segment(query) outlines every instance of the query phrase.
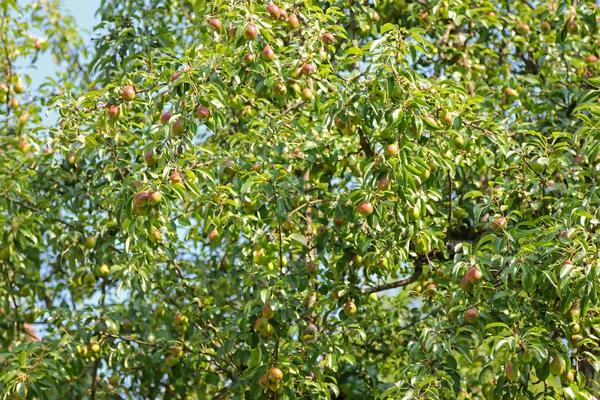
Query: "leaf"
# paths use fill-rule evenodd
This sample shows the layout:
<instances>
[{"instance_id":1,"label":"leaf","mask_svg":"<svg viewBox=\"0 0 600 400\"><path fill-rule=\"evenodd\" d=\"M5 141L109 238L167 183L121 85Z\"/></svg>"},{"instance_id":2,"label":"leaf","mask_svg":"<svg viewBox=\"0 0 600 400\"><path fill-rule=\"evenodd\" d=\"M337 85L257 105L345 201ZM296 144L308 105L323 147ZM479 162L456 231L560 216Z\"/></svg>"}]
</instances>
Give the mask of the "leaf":
<instances>
[{"instance_id":1,"label":"leaf","mask_svg":"<svg viewBox=\"0 0 600 400\"><path fill-rule=\"evenodd\" d=\"M306 238L305 236L299 233L292 233L289 237L292 243L296 244L299 247L307 247L307 243Z\"/></svg>"}]
</instances>

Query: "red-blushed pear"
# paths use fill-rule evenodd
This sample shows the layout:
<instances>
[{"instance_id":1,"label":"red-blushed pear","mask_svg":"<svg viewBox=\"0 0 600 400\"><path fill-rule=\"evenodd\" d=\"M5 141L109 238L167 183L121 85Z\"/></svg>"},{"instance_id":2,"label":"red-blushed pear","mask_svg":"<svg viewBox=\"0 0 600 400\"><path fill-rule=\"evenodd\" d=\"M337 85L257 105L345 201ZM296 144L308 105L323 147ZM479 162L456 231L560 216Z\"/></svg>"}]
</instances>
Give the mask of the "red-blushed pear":
<instances>
[{"instance_id":1,"label":"red-blushed pear","mask_svg":"<svg viewBox=\"0 0 600 400\"><path fill-rule=\"evenodd\" d=\"M433 116L429 115L428 115L424 117L424 121L431 127L435 129L439 129L439 127L440 127L438 122Z\"/></svg>"},{"instance_id":2,"label":"red-blushed pear","mask_svg":"<svg viewBox=\"0 0 600 400\"><path fill-rule=\"evenodd\" d=\"M574 371L570 369L569 370L565 370L565 371L561 376L561 383L568 386L568 385L572 384L575 380L575 371Z\"/></svg>"},{"instance_id":3,"label":"red-blushed pear","mask_svg":"<svg viewBox=\"0 0 600 400\"><path fill-rule=\"evenodd\" d=\"M254 54L248 53L244 55L244 61L248 64L250 64L254 62L255 58Z\"/></svg>"},{"instance_id":4,"label":"red-blushed pear","mask_svg":"<svg viewBox=\"0 0 600 400\"><path fill-rule=\"evenodd\" d=\"M93 236L87 236L84 242L84 247L88 249L93 249L96 245L96 238Z\"/></svg>"},{"instance_id":5,"label":"red-blushed pear","mask_svg":"<svg viewBox=\"0 0 600 400\"><path fill-rule=\"evenodd\" d=\"M467 275L468 276L468 280L471 284L475 284L483 279L483 275L480 270L475 267L472 267L469 271Z\"/></svg>"},{"instance_id":6,"label":"red-blushed pear","mask_svg":"<svg viewBox=\"0 0 600 400\"><path fill-rule=\"evenodd\" d=\"M150 240L154 243L160 242L162 239L162 233L157 228L153 227L152 230L150 238Z\"/></svg>"},{"instance_id":7,"label":"red-blushed pear","mask_svg":"<svg viewBox=\"0 0 600 400\"><path fill-rule=\"evenodd\" d=\"M275 58L275 53L273 50L270 46L271 45L266 45L262 52L262 56L263 60L270 61L274 60Z\"/></svg>"},{"instance_id":8,"label":"red-blushed pear","mask_svg":"<svg viewBox=\"0 0 600 400\"><path fill-rule=\"evenodd\" d=\"M122 96L122 100L128 102L134 100L136 96L136 92L134 88L131 86L127 86L123 89Z\"/></svg>"},{"instance_id":9,"label":"red-blushed pear","mask_svg":"<svg viewBox=\"0 0 600 400\"><path fill-rule=\"evenodd\" d=\"M447 126L453 124L455 116L454 115L454 114L446 110L443 110L441 119L443 124Z\"/></svg>"},{"instance_id":10,"label":"red-blushed pear","mask_svg":"<svg viewBox=\"0 0 600 400\"><path fill-rule=\"evenodd\" d=\"M279 16L279 20L282 21L284 21L288 19L288 14L286 10L282 8L280 8Z\"/></svg>"},{"instance_id":11,"label":"red-blushed pear","mask_svg":"<svg viewBox=\"0 0 600 400\"><path fill-rule=\"evenodd\" d=\"M197 116L202 120L207 120L209 117L210 119L210 110L206 107L202 105L198 107L197 112Z\"/></svg>"},{"instance_id":12,"label":"red-blushed pear","mask_svg":"<svg viewBox=\"0 0 600 400\"><path fill-rule=\"evenodd\" d=\"M50 146L46 146L44 150L45 154L49 155L53 153L52 148Z\"/></svg>"},{"instance_id":13,"label":"red-blushed pear","mask_svg":"<svg viewBox=\"0 0 600 400\"><path fill-rule=\"evenodd\" d=\"M287 92L287 88L284 83L280 82L278 82L275 86L273 90L276 95L282 95L286 93Z\"/></svg>"},{"instance_id":14,"label":"red-blushed pear","mask_svg":"<svg viewBox=\"0 0 600 400\"><path fill-rule=\"evenodd\" d=\"M183 179L180 174L176 171L174 171L171 175L169 179L169 180L171 183L172 184L183 184Z\"/></svg>"},{"instance_id":15,"label":"red-blushed pear","mask_svg":"<svg viewBox=\"0 0 600 400\"><path fill-rule=\"evenodd\" d=\"M346 223L344 215L341 215L334 218L334 222L336 226L341 227L345 225Z\"/></svg>"},{"instance_id":16,"label":"red-blushed pear","mask_svg":"<svg viewBox=\"0 0 600 400\"><path fill-rule=\"evenodd\" d=\"M229 35L231 38L235 38L236 37L237 29L236 27L231 27L229 30Z\"/></svg>"},{"instance_id":17,"label":"red-blushed pear","mask_svg":"<svg viewBox=\"0 0 600 400\"><path fill-rule=\"evenodd\" d=\"M270 303L271 302L267 302L263 308L262 311L262 316L265 318L269 319L274 317L275 313L275 311L271 308Z\"/></svg>"},{"instance_id":18,"label":"red-blushed pear","mask_svg":"<svg viewBox=\"0 0 600 400\"><path fill-rule=\"evenodd\" d=\"M514 89L509 87L506 87L504 93L507 98L517 97L519 96L518 92Z\"/></svg>"},{"instance_id":19,"label":"red-blushed pear","mask_svg":"<svg viewBox=\"0 0 600 400\"><path fill-rule=\"evenodd\" d=\"M110 120L116 120L120 117L121 111L120 105L119 107L118 105L110 108L109 108L108 112L108 116Z\"/></svg>"},{"instance_id":20,"label":"red-blushed pear","mask_svg":"<svg viewBox=\"0 0 600 400\"><path fill-rule=\"evenodd\" d=\"M346 123L341 117L337 117L334 121L334 124L337 129L342 130L346 127Z\"/></svg>"},{"instance_id":21,"label":"red-blushed pear","mask_svg":"<svg viewBox=\"0 0 600 400\"><path fill-rule=\"evenodd\" d=\"M506 218L501 216L497 216L492 219L491 224L491 228L494 232L499 233L503 232L506 228L508 223Z\"/></svg>"},{"instance_id":22,"label":"red-blushed pear","mask_svg":"<svg viewBox=\"0 0 600 400\"><path fill-rule=\"evenodd\" d=\"M580 341L583 340L583 336L580 334L574 334L571 336L570 343L573 347L578 347Z\"/></svg>"},{"instance_id":23,"label":"red-blushed pear","mask_svg":"<svg viewBox=\"0 0 600 400\"><path fill-rule=\"evenodd\" d=\"M306 270L308 275L311 276L315 276L318 272L318 263L312 261L306 264Z\"/></svg>"},{"instance_id":24,"label":"red-blushed pear","mask_svg":"<svg viewBox=\"0 0 600 400\"><path fill-rule=\"evenodd\" d=\"M210 231L208 235L208 241L210 244L214 244L215 243L219 240L220 236L219 232L215 229L214 229Z\"/></svg>"},{"instance_id":25,"label":"red-blushed pear","mask_svg":"<svg viewBox=\"0 0 600 400\"><path fill-rule=\"evenodd\" d=\"M279 18L281 12L279 8L273 3L269 3L266 8L272 18L277 19Z\"/></svg>"},{"instance_id":26,"label":"red-blushed pear","mask_svg":"<svg viewBox=\"0 0 600 400\"><path fill-rule=\"evenodd\" d=\"M461 280L460 282L460 286L463 291L468 293L472 291L473 289L473 284L469 281L468 276L468 274L465 274Z\"/></svg>"},{"instance_id":27,"label":"red-blushed pear","mask_svg":"<svg viewBox=\"0 0 600 400\"><path fill-rule=\"evenodd\" d=\"M374 210L373 204L369 202L361 202L358 206L358 213L364 217L366 217L372 214Z\"/></svg>"},{"instance_id":28,"label":"red-blushed pear","mask_svg":"<svg viewBox=\"0 0 600 400\"><path fill-rule=\"evenodd\" d=\"M526 35L530 32L530 28L528 24L524 23L518 23L516 26L516 28L517 32L521 35Z\"/></svg>"},{"instance_id":29,"label":"red-blushed pear","mask_svg":"<svg viewBox=\"0 0 600 400\"><path fill-rule=\"evenodd\" d=\"M302 68L302 72L307 76L312 74L316 72L316 68L313 64L309 63L305 63Z\"/></svg>"},{"instance_id":30,"label":"red-blushed pear","mask_svg":"<svg viewBox=\"0 0 600 400\"><path fill-rule=\"evenodd\" d=\"M357 312L357 308L355 303L351 300L350 300L345 303L343 311L346 316L349 317L353 315Z\"/></svg>"},{"instance_id":31,"label":"red-blushed pear","mask_svg":"<svg viewBox=\"0 0 600 400\"><path fill-rule=\"evenodd\" d=\"M160 191L152 191L148 193L148 197L149 203L150 205L154 205L158 204L161 200L162 199L162 195Z\"/></svg>"},{"instance_id":32,"label":"red-blushed pear","mask_svg":"<svg viewBox=\"0 0 600 400\"><path fill-rule=\"evenodd\" d=\"M188 317L180 313L177 313L175 317L175 324L178 325L184 325L189 323L189 321Z\"/></svg>"},{"instance_id":33,"label":"red-blushed pear","mask_svg":"<svg viewBox=\"0 0 600 400\"><path fill-rule=\"evenodd\" d=\"M108 383L113 386L117 386L118 384L120 379L118 375L111 375L109 379L108 378Z\"/></svg>"},{"instance_id":34,"label":"red-blushed pear","mask_svg":"<svg viewBox=\"0 0 600 400\"><path fill-rule=\"evenodd\" d=\"M267 327L268 321L266 318L262 317L258 317L255 322L254 327L255 331L263 333Z\"/></svg>"},{"instance_id":35,"label":"red-blushed pear","mask_svg":"<svg viewBox=\"0 0 600 400\"><path fill-rule=\"evenodd\" d=\"M283 380L283 374L280 368L275 367L271 369L269 373L270 379L273 381L280 381L282 378Z\"/></svg>"},{"instance_id":36,"label":"red-blushed pear","mask_svg":"<svg viewBox=\"0 0 600 400\"><path fill-rule=\"evenodd\" d=\"M322 38L322 42L326 45L331 45L334 43L335 39L334 35L332 33L326 32L328 33L323 34Z\"/></svg>"},{"instance_id":37,"label":"red-blushed pear","mask_svg":"<svg viewBox=\"0 0 600 400\"><path fill-rule=\"evenodd\" d=\"M166 125L169 121L171 117L171 115L170 111L166 111L161 115L160 122L162 125Z\"/></svg>"},{"instance_id":38,"label":"red-blushed pear","mask_svg":"<svg viewBox=\"0 0 600 400\"><path fill-rule=\"evenodd\" d=\"M588 55L585 60L587 64L593 64L597 62L598 60L597 56L593 54L589 55Z\"/></svg>"},{"instance_id":39,"label":"red-blushed pear","mask_svg":"<svg viewBox=\"0 0 600 400\"><path fill-rule=\"evenodd\" d=\"M580 317L581 311L579 302L575 302L570 308L568 313L571 320L572 321L577 321Z\"/></svg>"},{"instance_id":40,"label":"red-blushed pear","mask_svg":"<svg viewBox=\"0 0 600 400\"><path fill-rule=\"evenodd\" d=\"M398 155L399 151L399 147L397 143L392 143L385 147L385 154L388 156L394 156Z\"/></svg>"},{"instance_id":41,"label":"red-blushed pear","mask_svg":"<svg viewBox=\"0 0 600 400\"><path fill-rule=\"evenodd\" d=\"M298 79L302 76L303 72L303 65L297 67L292 74L292 75L294 78Z\"/></svg>"},{"instance_id":42,"label":"red-blushed pear","mask_svg":"<svg viewBox=\"0 0 600 400\"><path fill-rule=\"evenodd\" d=\"M480 314L479 310L475 308L473 308L466 311L464 317L465 321L470 324L474 324L478 321Z\"/></svg>"},{"instance_id":43,"label":"red-blushed pear","mask_svg":"<svg viewBox=\"0 0 600 400\"><path fill-rule=\"evenodd\" d=\"M244 36L244 39L249 40L254 40L257 38L258 34L258 30L255 25L251 23L252 24L249 24L243 36Z\"/></svg>"},{"instance_id":44,"label":"red-blushed pear","mask_svg":"<svg viewBox=\"0 0 600 400\"><path fill-rule=\"evenodd\" d=\"M377 185L379 190L388 190L390 186L389 179L387 176L378 181Z\"/></svg>"},{"instance_id":45,"label":"red-blushed pear","mask_svg":"<svg viewBox=\"0 0 600 400\"><path fill-rule=\"evenodd\" d=\"M150 149L145 155L145 161L148 166L152 166L156 164L157 160L154 155L153 149Z\"/></svg>"},{"instance_id":46,"label":"red-blushed pear","mask_svg":"<svg viewBox=\"0 0 600 400\"><path fill-rule=\"evenodd\" d=\"M303 101L307 102L312 100L314 96L312 90L308 88L304 88L301 93L301 97Z\"/></svg>"},{"instance_id":47,"label":"red-blushed pear","mask_svg":"<svg viewBox=\"0 0 600 400\"><path fill-rule=\"evenodd\" d=\"M45 42L45 40L41 38L35 38L34 43L34 45L37 51L41 50L43 45Z\"/></svg>"},{"instance_id":48,"label":"red-blushed pear","mask_svg":"<svg viewBox=\"0 0 600 400\"><path fill-rule=\"evenodd\" d=\"M67 158L67 162L72 165L75 163L75 155L74 153L70 153Z\"/></svg>"},{"instance_id":49,"label":"red-blushed pear","mask_svg":"<svg viewBox=\"0 0 600 400\"><path fill-rule=\"evenodd\" d=\"M257 162L252 166L252 170L258 173L262 173L262 163L258 162Z\"/></svg>"},{"instance_id":50,"label":"red-blushed pear","mask_svg":"<svg viewBox=\"0 0 600 400\"><path fill-rule=\"evenodd\" d=\"M28 151L30 147L30 146L29 142L25 139L21 139L17 145L17 147L20 151L24 153Z\"/></svg>"},{"instance_id":51,"label":"red-blushed pear","mask_svg":"<svg viewBox=\"0 0 600 400\"><path fill-rule=\"evenodd\" d=\"M169 355L165 360L165 365L172 367L178 364L179 360L178 358L174 357L171 355Z\"/></svg>"},{"instance_id":52,"label":"red-blushed pear","mask_svg":"<svg viewBox=\"0 0 600 400\"><path fill-rule=\"evenodd\" d=\"M141 191L136 194L134 198L134 205L138 206L143 207L147 206L149 201L148 196L148 192L144 191Z\"/></svg>"},{"instance_id":53,"label":"red-blushed pear","mask_svg":"<svg viewBox=\"0 0 600 400\"><path fill-rule=\"evenodd\" d=\"M262 375L259 379L258 383L261 388L265 389L269 387L269 378L266 376L268 375Z\"/></svg>"},{"instance_id":54,"label":"red-blushed pear","mask_svg":"<svg viewBox=\"0 0 600 400\"><path fill-rule=\"evenodd\" d=\"M373 14L373 19L375 22L379 22L380 20L380 16L378 12L376 11L374 11Z\"/></svg>"},{"instance_id":55,"label":"red-blushed pear","mask_svg":"<svg viewBox=\"0 0 600 400\"><path fill-rule=\"evenodd\" d=\"M579 26L577 22L573 19L570 19L567 24L566 28L569 33L574 34L578 32L579 30Z\"/></svg>"},{"instance_id":56,"label":"red-blushed pear","mask_svg":"<svg viewBox=\"0 0 600 400\"><path fill-rule=\"evenodd\" d=\"M182 356L183 352L183 351L182 347L178 346L175 346L171 348L171 354L173 357L177 357L177 358Z\"/></svg>"},{"instance_id":57,"label":"red-blushed pear","mask_svg":"<svg viewBox=\"0 0 600 400\"><path fill-rule=\"evenodd\" d=\"M221 21L218 18L214 17L216 18L212 18L209 23L211 27L217 31L219 31L222 29L222 25Z\"/></svg>"},{"instance_id":58,"label":"red-blushed pear","mask_svg":"<svg viewBox=\"0 0 600 400\"><path fill-rule=\"evenodd\" d=\"M325 59L329 56L328 55L324 47L320 47L318 55L323 59Z\"/></svg>"},{"instance_id":59,"label":"red-blushed pear","mask_svg":"<svg viewBox=\"0 0 600 400\"><path fill-rule=\"evenodd\" d=\"M186 127L185 122L183 119L177 119L177 120L173 122L172 127L173 132L176 134L180 134L184 132Z\"/></svg>"},{"instance_id":60,"label":"red-blushed pear","mask_svg":"<svg viewBox=\"0 0 600 400\"><path fill-rule=\"evenodd\" d=\"M551 31L552 27L552 26L548 21L544 21L540 26L541 31L546 34Z\"/></svg>"},{"instance_id":61,"label":"red-blushed pear","mask_svg":"<svg viewBox=\"0 0 600 400\"><path fill-rule=\"evenodd\" d=\"M565 229L561 231L559 235L559 238L564 240L566 241L570 240L572 235L570 230L569 229Z\"/></svg>"},{"instance_id":62,"label":"red-blushed pear","mask_svg":"<svg viewBox=\"0 0 600 400\"><path fill-rule=\"evenodd\" d=\"M510 360L506 365L506 367L505 371L507 379L511 381L515 381L519 379L520 375L520 371L517 369L515 369L513 364Z\"/></svg>"},{"instance_id":63,"label":"red-blushed pear","mask_svg":"<svg viewBox=\"0 0 600 400\"><path fill-rule=\"evenodd\" d=\"M298 28L298 27L300 24L300 22L296 14L291 14L288 19L288 26L292 28Z\"/></svg>"}]
</instances>

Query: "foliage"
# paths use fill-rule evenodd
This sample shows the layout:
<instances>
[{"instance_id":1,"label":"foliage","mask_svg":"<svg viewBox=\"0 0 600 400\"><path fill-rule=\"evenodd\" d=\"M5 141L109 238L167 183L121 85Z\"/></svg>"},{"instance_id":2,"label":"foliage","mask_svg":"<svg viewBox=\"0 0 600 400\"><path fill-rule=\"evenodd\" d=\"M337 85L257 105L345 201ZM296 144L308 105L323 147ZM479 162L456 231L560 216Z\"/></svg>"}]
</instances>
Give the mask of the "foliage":
<instances>
[{"instance_id":1,"label":"foliage","mask_svg":"<svg viewBox=\"0 0 600 400\"><path fill-rule=\"evenodd\" d=\"M22 6L11 0L1 3L0 77L0 311L0 390L6 398L262 398L503 399L508 398L591 399L597 390L598 294L598 173L600 157L597 6L591 1L573 2L455 0L358 2L353 0L278 2L277 8L264 2L150 0L103 1L95 34L95 50L88 61L72 22L52 0ZM64 71L38 88L30 88L26 70L17 64L43 51L52 52ZM46 104L59 115L59 124L44 127L40 119ZM28 37L31 29L45 31L46 42ZM38 330L39 339L30 337L31 325Z\"/></svg>"}]
</instances>

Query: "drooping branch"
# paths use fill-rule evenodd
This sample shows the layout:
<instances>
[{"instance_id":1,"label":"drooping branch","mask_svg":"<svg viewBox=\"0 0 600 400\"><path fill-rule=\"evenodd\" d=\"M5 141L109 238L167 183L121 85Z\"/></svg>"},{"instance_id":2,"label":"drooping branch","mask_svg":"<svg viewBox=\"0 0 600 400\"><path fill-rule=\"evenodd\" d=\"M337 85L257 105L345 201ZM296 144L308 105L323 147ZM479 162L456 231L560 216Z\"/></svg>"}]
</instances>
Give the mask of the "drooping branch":
<instances>
[{"instance_id":1,"label":"drooping branch","mask_svg":"<svg viewBox=\"0 0 600 400\"><path fill-rule=\"evenodd\" d=\"M407 278L393 282L388 283L369 288L363 290L363 294L367 295L391 289L393 289L409 285L419 279L423 271L423 264L420 260L416 262L415 261L414 270L411 276Z\"/></svg>"}]
</instances>

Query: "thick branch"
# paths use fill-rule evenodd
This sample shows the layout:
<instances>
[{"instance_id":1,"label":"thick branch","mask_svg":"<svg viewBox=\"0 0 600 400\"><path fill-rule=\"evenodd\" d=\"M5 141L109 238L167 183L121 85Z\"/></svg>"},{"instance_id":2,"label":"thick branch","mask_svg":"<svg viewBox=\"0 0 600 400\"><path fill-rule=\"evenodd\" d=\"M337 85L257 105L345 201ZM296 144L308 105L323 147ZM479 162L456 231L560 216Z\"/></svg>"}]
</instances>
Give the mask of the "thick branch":
<instances>
[{"instance_id":1,"label":"thick branch","mask_svg":"<svg viewBox=\"0 0 600 400\"><path fill-rule=\"evenodd\" d=\"M366 295L400 287L406 286L414 282L419 279L422 273L423 269L423 263L419 262L416 262L414 268L413 274L409 277L401 280L384 284L366 289L362 291Z\"/></svg>"},{"instance_id":2,"label":"thick branch","mask_svg":"<svg viewBox=\"0 0 600 400\"><path fill-rule=\"evenodd\" d=\"M374 157L375 155L368 138L362 130L363 129L359 129L360 143L362 149L368 159Z\"/></svg>"}]
</instances>

